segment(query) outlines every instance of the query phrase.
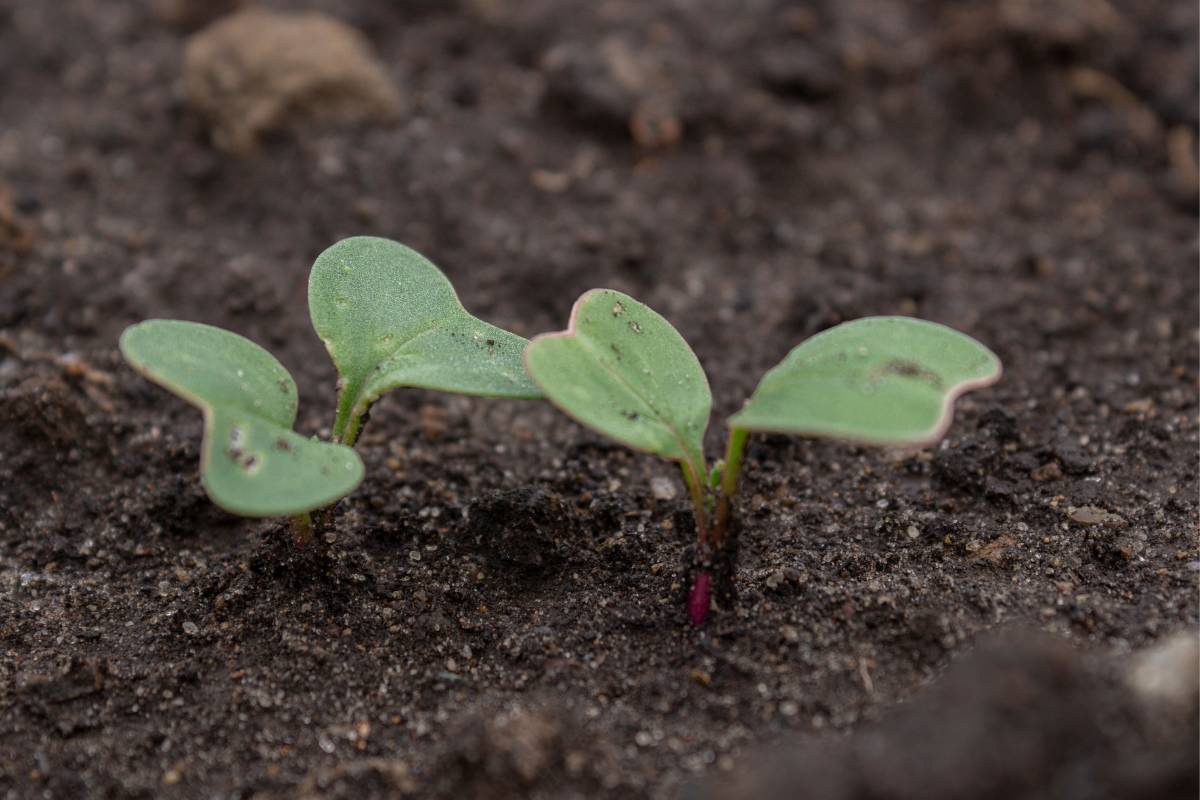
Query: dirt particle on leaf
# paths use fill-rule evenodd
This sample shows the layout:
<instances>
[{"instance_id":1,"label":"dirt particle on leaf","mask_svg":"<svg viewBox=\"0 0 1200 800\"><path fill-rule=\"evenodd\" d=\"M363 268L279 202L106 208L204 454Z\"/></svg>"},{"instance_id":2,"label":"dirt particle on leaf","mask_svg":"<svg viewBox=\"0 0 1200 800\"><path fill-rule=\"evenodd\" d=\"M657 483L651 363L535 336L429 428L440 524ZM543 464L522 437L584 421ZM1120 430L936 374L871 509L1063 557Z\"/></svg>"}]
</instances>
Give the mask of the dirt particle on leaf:
<instances>
[{"instance_id":1,"label":"dirt particle on leaf","mask_svg":"<svg viewBox=\"0 0 1200 800\"><path fill-rule=\"evenodd\" d=\"M245 472L250 473L256 472L260 462L257 456L237 449L231 448L228 452L231 459Z\"/></svg>"},{"instance_id":2,"label":"dirt particle on leaf","mask_svg":"<svg viewBox=\"0 0 1200 800\"><path fill-rule=\"evenodd\" d=\"M891 374L918 379L937 389L943 388L944 383L941 377L930 369L926 368L915 362L901 359L895 359L886 363L881 370L882 374L872 377L875 381L887 374Z\"/></svg>"}]
</instances>

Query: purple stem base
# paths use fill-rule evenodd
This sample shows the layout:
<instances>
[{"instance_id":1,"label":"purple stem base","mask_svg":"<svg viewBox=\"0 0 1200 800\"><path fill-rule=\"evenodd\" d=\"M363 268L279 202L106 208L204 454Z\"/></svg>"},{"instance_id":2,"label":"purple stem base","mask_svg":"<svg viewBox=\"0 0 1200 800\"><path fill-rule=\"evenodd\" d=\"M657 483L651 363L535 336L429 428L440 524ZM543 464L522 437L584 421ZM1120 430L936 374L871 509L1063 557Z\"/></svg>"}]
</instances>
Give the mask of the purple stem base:
<instances>
[{"instance_id":1,"label":"purple stem base","mask_svg":"<svg viewBox=\"0 0 1200 800\"><path fill-rule=\"evenodd\" d=\"M689 593L687 605L688 613L692 625L698 627L704 624L708 614L710 605L710 575L704 571L699 571L696 576L693 586Z\"/></svg>"}]
</instances>

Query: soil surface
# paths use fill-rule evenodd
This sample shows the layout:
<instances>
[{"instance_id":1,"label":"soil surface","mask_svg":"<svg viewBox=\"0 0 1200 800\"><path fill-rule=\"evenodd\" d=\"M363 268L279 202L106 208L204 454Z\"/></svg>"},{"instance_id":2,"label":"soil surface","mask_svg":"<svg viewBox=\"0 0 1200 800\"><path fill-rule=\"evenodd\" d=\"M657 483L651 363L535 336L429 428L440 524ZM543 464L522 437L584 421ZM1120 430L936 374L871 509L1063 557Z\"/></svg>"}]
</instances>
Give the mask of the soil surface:
<instances>
[{"instance_id":1,"label":"soil surface","mask_svg":"<svg viewBox=\"0 0 1200 800\"><path fill-rule=\"evenodd\" d=\"M1197 5L1186 1L866 0L660 2L532 0L277 2L265 6L323 10L362 32L399 93L393 120L285 119L237 156L221 149L183 91L187 37L239 3L0 0L0 797L512 797L1195 798L1197 791L1196 657L1198 545ZM299 431L328 434L336 377L306 315L306 274L317 252L344 235L387 235L426 253L448 273L471 312L526 336L563 327L574 298L596 285L628 291L664 313L696 348L714 390L710 453L720 452L723 420L796 342L844 319L897 312L947 323L989 344L1006 364L1001 383L962 399L947 440L929 451L901 453L783 437L755 436L747 452L737 599L698 631L686 624L680 586L690 535L686 498L670 465L604 441L540 402L500 402L398 390L376 406L360 446L369 476L343 504L322 547L298 553L281 522L234 519L209 503L197 480L200 414L125 368L114 346L124 326L151 316L219 323L276 352L302 388Z\"/></svg>"}]
</instances>

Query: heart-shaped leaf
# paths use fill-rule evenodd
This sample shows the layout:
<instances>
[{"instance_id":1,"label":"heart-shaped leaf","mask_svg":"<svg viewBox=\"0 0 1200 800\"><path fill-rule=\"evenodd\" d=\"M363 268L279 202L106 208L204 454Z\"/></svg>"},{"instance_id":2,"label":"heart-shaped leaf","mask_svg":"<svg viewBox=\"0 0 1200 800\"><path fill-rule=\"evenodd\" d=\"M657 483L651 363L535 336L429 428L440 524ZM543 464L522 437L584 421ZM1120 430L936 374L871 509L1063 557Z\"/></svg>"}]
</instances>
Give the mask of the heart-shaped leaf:
<instances>
[{"instance_id":1,"label":"heart-shaped leaf","mask_svg":"<svg viewBox=\"0 0 1200 800\"><path fill-rule=\"evenodd\" d=\"M705 374L692 349L668 321L645 305L620 292L600 288L583 294L573 307L567 331L536 336L524 351L527 370L552 403L581 423L629 446L686 463L697 476L705 477L703 442L711 407L711 394Z\"/></svg>"},{"instance_id":2,"label":"heart-shaped leaf","mask_svg":"<svg viewBox=\"0 0 1200 800\"><path fill-rule=\"evenodd\" d=\"M143 375L200 408L205 419L201 459L201 480L210 498L221 507L241 516L261 517L297 514L329 505L358 486L365 470L357 454L348 447L308 439L291 431L297 412L297 390L289 373L269 352L243 337L212 326L175 320L151 320L129 327L120 338L120 349L126 360Z\"/></svg>"},{"instance_id":3,"label":"heart-shaped leaf","mask_svg":"<svg viewBox=\"0 0 1200 800\"><path fill-rule=\"evenodd\" d=\"M464 309L449 281L435 265L416 252L396 242L378 237L353 237L337 242L318 256L309 278L309 305L312 322L341 375L338 409L333 435L340 441L353 444L367 408L386 391L405 386L492 397L535 399L542 396L524 370L520 357L527 340L477 319Z\"/></svg>"},{"instance_id":4,"label":"heart-shaped leaf","mask_svg":"<svg viewBox=\"0 0 1200 800\"><path fill-rule=\"evenodd\" d=\"M830 437L883 445L926 445L942 437L951 420L953 401L964 392L994 383L1001 374L1001 362L990 350L972 338L943 325L905 317L875 317L850 321L813 336L793 349L781 363L766 374L745 407L729 420L732 428Z\"/></svg>"}]
</instances>

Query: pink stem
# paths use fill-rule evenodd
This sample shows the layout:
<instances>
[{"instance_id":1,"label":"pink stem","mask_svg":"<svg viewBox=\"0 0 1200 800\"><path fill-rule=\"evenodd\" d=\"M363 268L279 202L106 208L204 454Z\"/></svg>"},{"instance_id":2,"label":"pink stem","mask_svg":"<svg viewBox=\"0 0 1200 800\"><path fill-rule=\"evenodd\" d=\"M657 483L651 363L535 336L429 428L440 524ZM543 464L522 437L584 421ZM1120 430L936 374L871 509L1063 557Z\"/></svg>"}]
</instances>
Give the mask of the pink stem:
<instances>
[{"instance_id":1,"label":"pink stem","mask_svg":"<svg viewBox=\"0 0 1200 800\"><path fill-rule=\"evenodd\" d=\"M706 571L701 571L696 574L695 583L690 591L687 604L689 617L692 624L698 627L704 624L709 611L710 601L710 576Z\"/></svg>"}]
</instances>

